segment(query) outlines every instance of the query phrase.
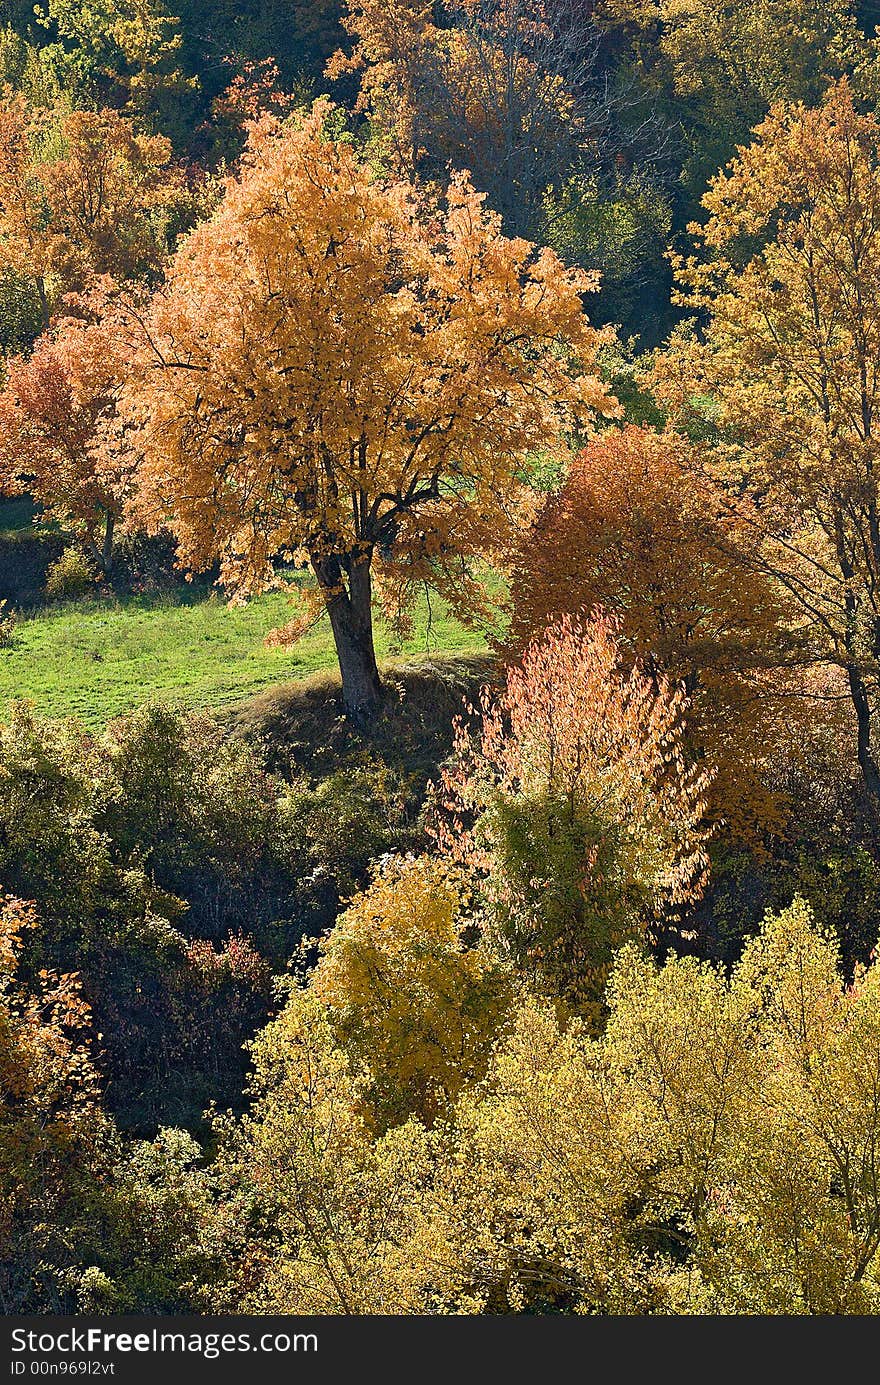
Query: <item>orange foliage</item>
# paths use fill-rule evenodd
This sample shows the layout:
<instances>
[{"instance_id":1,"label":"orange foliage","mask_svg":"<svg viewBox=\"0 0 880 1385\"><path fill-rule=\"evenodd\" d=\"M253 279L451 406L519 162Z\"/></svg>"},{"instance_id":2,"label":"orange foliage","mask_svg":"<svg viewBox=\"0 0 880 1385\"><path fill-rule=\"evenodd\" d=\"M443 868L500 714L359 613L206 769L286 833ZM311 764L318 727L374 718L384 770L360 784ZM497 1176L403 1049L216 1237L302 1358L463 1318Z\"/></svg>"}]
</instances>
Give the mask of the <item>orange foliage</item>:
<instances>
[{"instance_id":1,"label":"orange foliage","mask_svg":"<svg viewBox=\"0 0 880 1385\"><path fill-rule=\"evenodd\" d=\"M588 623L564 616L527 647L522 663L509 668L505 688L498 696L484 691L476 739L459 723L454 758L438 792L436 833L444 852L483 878L491 927L506 951L537 968L554 990L586 1009L597 1002L615 948L652 921L701 895L707 872L705 809L710 773L688 762L683 735L687 698L664 679L625 669L615 624L603 616Z\"/></svg>"},{"instance_id":2,"label":"orange foliage","mask_svg":"<svg viewBox=\"0 0 880 1385\"><path fill-rule=\"evenodd\" d=\"M526 536L514 565L508 649L516 653L560 615L603 609L618 621L619 640L629 662L638 661L646 673L682 685L689 698L688 743L718 771L711 790L712 815L739 832L779 822L780 806L765 785L780 720L786 686L775 666L783 662L786 651L785 608L779 588L748 560L749 535L733 511L723 512L699 472L688 441L676 434L629 427L602 433L574 460L560 494L549 497L535 528Z\"/></svg>"},{"instance_id":3,"label":"orange foliage","mask_svg":"<svg viewBox=\"0 0 880 1385\"><path fill-rule=\"evenodd\" d=\"M115 390L125 368L120 339L107 323L67 319L40 337L30 357L13 357L7 364L7 380L0 397L0 486L9 493L31 493L51 517L77 534L88 551L106 572L111 567L113 530L121 511L122 478L103 442L103 426L113 413Z\"/></svg>"},{"instance_id":4,"label":"orange foliage","mask_svg":"<svg viewBox=\"0 0 880 1385\"><path fill-rule=\"evenodd\" d=\"M683 300L706 315L706 329L699 337L677 337L657 367L657 389L668 404L690 413L700 399L712 398L719 437L704 459L719 503L746 513L763 566L790 599L814 659L840 669L848 684L857 732L858 761L873 810L880 821L880 769L876 757L880 615L880 501L876 479L880 448L876 414L880 356L880 120L857 109L850 86L843 80L831 87L819 109L779 103L755 131L752 142L713 183L703 200L708 216L705 226L691 228L702 254L677 263Z\"/></svg>"},{"instance_id":5,"label":"orange foliage","mask_svg":"<svg viewBox=\"0 0 880 1385\"><path fill-rule=\"evenodd\" d=\"M258 61L246 61L224 90L212 103L212 114L215 120L225 120L236 126L246 127L249 122L255 121L268 112L280 115L287 113L294 104L295 98L281 89L280 73L276 62L272 57Z\"/></svg>"},{"instance_id":6,"label":"orange foliage","mask_svg":"<svg viewBox=\"0 0 880 1385\"><path fill-rule=\"evenodd\" d=\"M320 103L300 125L280 126L269 117L254 128L240 179L230 181L222 207L182 245L145 321L132 312L128 338L138 364L121 395L120 414L136 428L132 443L142 457L138 511L153 526L171 519L184 561L201 569L220 559L224 583L243 594L276 581L272 561L281 554L312 565L333 625L349 708L375 701L377 688L370 608L372 563L439 583L469 555L495 552L513 536L519 470L524 452L617 407L594 372L595 352L604 335L589 327L580 299L595 279L566 269L553 253L507 237L464 177L452 181L443 218L421 214L410 186L382 186L347 144L325 134L327 105Z\"/></svg>"},{"instance_id":7,"label":"orange foliage","mask_svg":"<svg viewBox=\"0 0 880 1385\"><path fill-rule=\"evenodd\" d=\"M53 305L65 292L87 288L94 276L109 275L126 281L156 269L164 249L165 218L183 192L182 178L171 163L171 144L165 137L136 134L131 122L114 110L55 113L31 110L22 96L8 92L0 98L0 264L35 282L41 298L46 325Z\"/></svg>"},{"instance_id":8,"label":"orange foliage","mask_svg":"<svg viewBox=\"0 0 880 1385\"><path fill-rule=\"evenodd\" d=\"M9 1097L26 1098L50 1109L54 1103L85 1097L96 1090L97 1083L93 1068L82 1046L72 1037L89 1023L89 1009L79 995L80 985L76 975L40 971L37 992L25 990L16 979L22 931L38 926L33 905L7 898L0 903L0 1000L2 1007L4 1044L0 1057L2 1087Z\"/></svg>"}]
</instances>

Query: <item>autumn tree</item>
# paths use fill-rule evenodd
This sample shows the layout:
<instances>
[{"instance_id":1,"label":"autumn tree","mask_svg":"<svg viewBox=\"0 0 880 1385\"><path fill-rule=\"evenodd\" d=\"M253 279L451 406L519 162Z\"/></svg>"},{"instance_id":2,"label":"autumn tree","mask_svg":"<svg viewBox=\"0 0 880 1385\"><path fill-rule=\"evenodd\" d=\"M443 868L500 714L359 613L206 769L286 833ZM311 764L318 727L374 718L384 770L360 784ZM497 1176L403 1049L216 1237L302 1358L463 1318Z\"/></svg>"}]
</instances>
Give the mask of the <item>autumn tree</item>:
<instances>
[{"instance_id":1,"label":"autumn tree","mask_svg":"<svg viewBox=\"0 0 880 1385\"><path fill-rule=\"evenodd\" d=\"M336 1045L325 1010L308 991L297 1005L288 1005L254 1043L253 1109L241 1122L220 1121L217 1132L220 1150L213 1172L219 1195L227 1281L205 1286L205 1298L212 1309L245 1305L252 1312L283 1311L325 1314L430 1311L432 1286L439 1278L419 1234L428 1231L422 1203L432 1160L430 1133L417 1122L407 1122L376 1139L363 1098L365 1079L351 1068L345 1051Z\"/></svg>"},{"instance_id":2,"label":"autumn tree","mask_svg":"<svg viewBox=\"0 0 880 1385\"><path fill-rule=\"evenodd\" d=\"M220 559L222 580L240 594L276 581L272 561L283 555L310 564L332 625L348 714L366 720L382 696L371 631L373 559L437 580L470 555L497 551L508 533L519 465L527 449L616 406L591 370L600 335L589 327L580 303L593 278L566 270L554 254L506 237L465 179L452 181L442 219L420 212L407 185L384 186L359 162L351 145L325 134L326 106L319 104L302 123L281 127L269 120L255 131L241 177L230 182L223 205L180 249L146 317L131 313L129 339L138 364L118 406L141 460L139 512L153 525L171 524L184 562L200 569Z\"/></svg>"},{"instance_id":3,"label":"autumn tree","mask_svg":"<svg viewBox=\"0 0 880 1385\"><path fill-rule=\"evenodd\" d=\"M384 135L396 163L410 175L444 176L447 167L467 169L512 233L546 238L551 193L558 194L585 159L592 172L619 157L624 145L645 155L655 142L652 122L626 83L609 81L600 32L588 7L569 0L450 0L438 7L415 0L352 0L342 23L354 41L349 55L337 54L327 71L334 76L353 71L361 77L360 106Z\"/></svg>"},{"instance_id":4,"label":"autumn tree","mask_svg":"<svg viewBox=\"0 0 880 1385\"><path fill-rule=\"evenodd\" d=\"M501 952L529 971L541 985L591 1014L599 1004L613 951L628 938L645 935L654 920L700 894L706 873L704 812L709 773L689 765L684 746L684 692L623 662L615 625L605 616L588 622L565 616L529 644L521 663L510 667L502 693L483 693L481 723L473 736L463 722L458 728L455 760L444 774L437 804L437 831L442 848L482 879L488 932Z\"/></svg>"},{"instance_id":5,"label":"autumn tree","mask_svg":"<svg viewBox=\"0 0 880 1385\"><path fill-rule=\"evenodd\" d=\"M105 576L112 571L115 527L122 511L123 478L102 444L102 425L113 413L115 392L125 371L117 335L103 322L68 318L40 337L30 355L10 358L0 401L0 485L7 494L31 494L46 514L73 533Z\"/></svg>"},{"instance_id":6,"label":"autumn tree","mask_svg":"<svg viewBox=\"0 0 880 1385\"><path fill-rule=\"evenodd\" d=\"M23 931L37 927L34 908L7 898L0 909L0 1234L4 1248L0 1273L0 1303L7 1314L26 1310L41 1301L58 1309L64 1301L63 1272L69 1263L71 1245L86 1237L91 1218L95 1177L106 1165L106 1149L110 1127L99 1106L97 1076L82 1036L89 1014L80 996L76 977L44 972L36 989L27 988L18 976Z\"/></svg>"},{"instance_id":7,"label":"autumn tree","mask_svg":"<svg viewBox=\"0 0 880 1385\"><path fill-rule=\"evenodd\" d=\"M873 1154L877 1139L876 966L846 987L834 944L818 930L802 902L768 920L730 977L694 958L670 957L661 968L630 946L618 958L609 988L607 1028L592 1044L576 1024L563 1028L548 1009L526 1002L482 1092L469 1092L459 1107L459 1175L437 1199L443 1225L460 1254L460 1281L479 1286L496 1311L545 1311L577 1305L580 1311L656 1313L877 1313L878 1191Z\"/></svg>"},{"instance_id":8,"label":"autumn tree","mask_svg":"<svg viewBox=\"0 0 880 1385\"><path fill-rule=\"evenodd\" d=\"M181 118L191 113L193 95L199 84L182 71L179 22L160 0L94 0L86 7L73 0L47 0L39 5L8 5L4 15L8 45L14 49L6 66L6 78L38 105L46 104L60 94L67 105L95 108L105 105L140 119L145 127L179 131Z\"/></svg>"},{"instance_id":9,"label":"autumn tree","mask_svg":"<svg viewBox=\"0 0 880 1385\"><path fill-rule=\"evenodd\" d=\"M778 671L788 658L796 664L798 650L789 647L784 595L766 574L742 560L753 535L733 509L726 513L702 478L693 447L679 434L631 426L603 432L573 460L560 491L549 494L533 529L525 534L513 566L507 648L516 655L558 617L603 609L617 621L617 638L628 660L638 662L647 676L661 676L684 688L689 700L687 738L693 753L703 756L716 772L709 791L712 816L741 832L779 821L779 807L764 782L772 758L777 720L793 717L788 682Z\"/></svg>"},{"instance_id":10,"label":"autumn tree","mask_svg":"<svg viewBox=\"0 0 880 1385\"><path fill-rule=\"evenodd\" d=\"M464 1084L451 1119L432 1132L413 1119L376 1138L364 1120L363 1081L335 1042L323 1009L309 991L266 1030L256 1045L255 1105L243 1122L224 1122L215 1170L233 1282L206 1295L215 1307L244 1302L255 1311L343 1313L389 1312L675 1314L876 1314L880 1309L880 1189L876 1167L880 974L877 961L846 984L834 942L818 928L802 901L767 919L730 974L692 957L669 956L661 966L632 943L618 954L608 986L606 1026L600 1036L536 996L523 995L498 1040L484 1081Z\"/></svg>"},{"instance_id":11,"label":"autumn tree","mask_svg":"<svg viewBox=\"0 0 880 1385\"><path fill-rule=\"evenodd\" d=\"M427 857L388 860L368 890L354 899L321 944L321 957L310 979L310 991L322 1001L336 1042L348 1053L353 1069L364 1068L372 1080L365 1094L380 1123L400 1123L413 1113L426 1122L452 1106L462 1087L484 1075L492 1044L512 997L511 979L501 962L473 936L466 904L467 884L448 864Z\"/></svg>"},{"instance_id":12,"label":"autumn tree","mask_svg":"<svg viewBox=\"0 0 880 1385\"><path fill-rule=\"evenodd\" d=\"M69 111L58 115L29 108L23 97L7 92L0 101L0 264L37 288L44 327L65 292L85 290L98 275L128 280L155 273L165 249L175 204L185 200L183 186L171 162L171 144L163 137L138 134L130 122L116 111Z\"/></svg>"},{"instance_id":13,"label":"autumn tree","mask_svg":"<svg viewBox=\"0 0 880 1385\"><path fill-rule=\"evenodd\" d=\"M855 716L858 760L871 803L880 803L880 775L874 746L880 646L880 520L878 513L876 413L880 351L880 125L874 115L859 115L848 83L834 86L819 109L778 105L756 130L752 143L713 184L703 201L709 217L703 229L693 228L703 254L678 265L685 300L708 315L703 336L679 339L659 369L660 391L673 407L692 411L695 396L712 399L719 443L706 451L706 467L721 505L736 505L756 535L762 569L771 575L794 605L815 658L842 670Z\"/></svg>"}]
</instances>

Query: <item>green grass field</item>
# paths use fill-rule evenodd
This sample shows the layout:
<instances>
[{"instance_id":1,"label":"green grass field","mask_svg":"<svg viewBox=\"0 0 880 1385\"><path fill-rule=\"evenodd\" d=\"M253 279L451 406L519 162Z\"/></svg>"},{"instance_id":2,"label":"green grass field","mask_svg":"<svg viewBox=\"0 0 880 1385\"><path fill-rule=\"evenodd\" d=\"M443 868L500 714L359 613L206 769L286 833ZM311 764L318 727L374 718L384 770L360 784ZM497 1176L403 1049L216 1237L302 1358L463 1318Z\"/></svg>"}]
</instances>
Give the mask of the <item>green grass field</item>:
<instances>
[{"instance_id":1,"label":"green grass field","mask_svg":"<svg viewBox=\"0 0 880 1385\"><path fill-rule=\"evenodd\" d=\"M264 635L293 618L294 609L285 593L269 593L242 607L228 608L221 596L185 591L170 598L134 597L123 602L95 599L44 610L19 621L12 645L0 649L0 715L5 715L10 698L28 698L40 714L53 717L73 716L92 729L153 699L173 700L192 707L221 707L248 697L272 685L306 676L320 669L336 667L330 626L324 619L291 649L266 648ZM451 654L483 649L481 636L460 626L435 600L429 629L428 610L423 603L417 613L415 635L401 646L395 646L381 620L377 620L376 641L380 659L390 655Z\"/></svg>"}]
</instances>

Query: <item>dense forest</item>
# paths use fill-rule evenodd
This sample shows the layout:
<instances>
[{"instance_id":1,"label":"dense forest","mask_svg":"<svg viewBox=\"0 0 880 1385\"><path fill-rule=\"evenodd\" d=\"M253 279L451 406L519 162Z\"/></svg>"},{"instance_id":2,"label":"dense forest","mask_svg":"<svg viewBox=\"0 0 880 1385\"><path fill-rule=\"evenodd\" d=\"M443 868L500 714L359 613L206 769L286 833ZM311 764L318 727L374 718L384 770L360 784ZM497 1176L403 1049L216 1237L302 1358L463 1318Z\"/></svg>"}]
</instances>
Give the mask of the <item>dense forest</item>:
<instances>
[{"instance_id":1,"label":"dense forest","mask_svg":"<svg viewBox=\"0 0 880 1385\"><path fill-rule=\"evenodd\" d=\"M880 27L880 4L830 0L188 0L1 0L0 22L0 1311L9 1314L871 1314L880 1312Z\"/></svg>"}]
</instances>

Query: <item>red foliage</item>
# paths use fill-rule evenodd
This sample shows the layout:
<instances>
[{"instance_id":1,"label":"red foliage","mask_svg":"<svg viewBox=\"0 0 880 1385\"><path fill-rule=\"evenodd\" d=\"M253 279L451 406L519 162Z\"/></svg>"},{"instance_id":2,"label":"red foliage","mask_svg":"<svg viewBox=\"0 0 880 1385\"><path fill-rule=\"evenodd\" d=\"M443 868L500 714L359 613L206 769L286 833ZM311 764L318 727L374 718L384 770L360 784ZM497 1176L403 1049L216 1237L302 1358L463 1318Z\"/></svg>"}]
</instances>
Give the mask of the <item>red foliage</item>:
<instances>
[{"instance_id":1,"label":"red foliage","mask_svg":"<svg viewBox=\"0 0 880 1385\"><path fill-rule=\"evenodd\" d=\"M629 664L639 661L646 673L682 686L690 699L688 736L691 750L717 769L710 805L714 817L743 832L779 822L779 804L766 787L767 768L791 711L790 689L777 666L785 659L787 613L778 587L761 573L749 532L729 505L724 513L700 474L689 443L679 435L629 427L605 432L576 457L561 492L550 497L515 559L507 653L515 657L550 623L566 613L583 617L599 606L614 616L622 655Z\"/></svg>"}]
</instances>

